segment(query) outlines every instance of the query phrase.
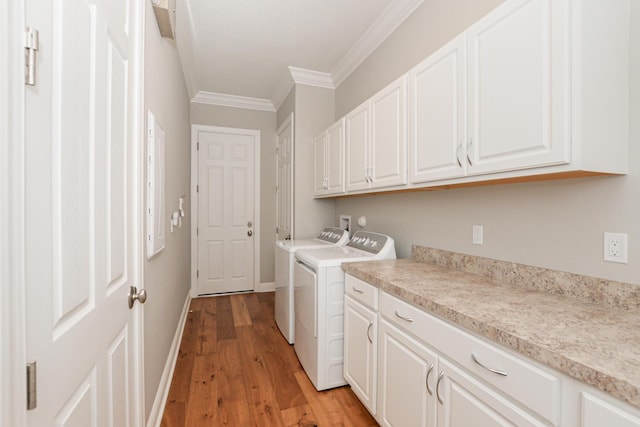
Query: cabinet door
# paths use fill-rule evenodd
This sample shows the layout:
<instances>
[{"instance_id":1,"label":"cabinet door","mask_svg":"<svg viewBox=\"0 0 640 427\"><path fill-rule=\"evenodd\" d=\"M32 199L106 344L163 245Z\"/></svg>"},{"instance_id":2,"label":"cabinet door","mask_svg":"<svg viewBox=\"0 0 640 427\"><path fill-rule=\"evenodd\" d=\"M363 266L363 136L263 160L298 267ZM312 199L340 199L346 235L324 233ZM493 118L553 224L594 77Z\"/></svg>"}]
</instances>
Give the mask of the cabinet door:
<instances>
[{"instance_id":1,"label":"cabinet door","mask_svg":"<svg viewBox=\"0 0 640 427\"><path fill-rule=\"evenodd\" d=\"M466 172L465 98L466 94L465 87L465 36L457 37L412 70L409 75L410 112L409 125L409 161L410 183L418 183L463 176Z\"/></svg>"},{"instance_id":2,"label":"cabinet door","mask_svg":"<svg viewBox=\"0 0 640 427\"><path fill-rule=\"evenodd\" d=\"M321 132L313 141L314 162L313 165L314 170L313 173L313 189L314 195L324 195L326 192L326 151L327 137L326 132Z\"/></svg>"},{"instance_id":3,"label":"cabinet door","mask_svg":"<svg viewBox=\"0 0 640 427\"><path fill-rule=\"evenodd\" d=\"M504 427L508 426L531 427L541 427L546 425L521 409L515 404L504 397L499 395L478 381L470 374L458 368L441 357L439 363L439 377L443 378L438 383L436 393L441 400L438 404L438 426L443 427L466 427L470 426L485 427Z\"/></svg>"},{"instance_id":4,"label":"cabinet door","mask_svg":"<svg viewBox=\"0 0 640 427\"><path fill-rule=\"evenodd\" d=\"M627 405L613 399L609 396L603 396L602 398L600 393L596 394L588 391L582 391L581 395L580 404L581 408L580 413L580 427L599 427L604 426L627 427L640 427L640 416L636 408L632 408Z\"/></svg>"},{"instance_id":5,"label":"cabinet door","mask_svg":"<svg viewBox=\"0 0 640 427\"><path fill-rule=\"evenodd\" d=\"M376 414L377 346L377 314L349 297L345 295L344 356L344 377L351 386L353 391L369 411L374 415Z\"/></svg>"},{"instance_id":6,"label":"cabinet door","mask_svg":"<svg viewBox=\"0 0 640 427\"><path fill-rule=\"evenodd\" d=\"M407 142L406 85L406 76L403 76L371 98L371 121L372 119L370 167L371 188L377 188L407 184Z\"/></svg>"},{"instance_id":7,"label":"cabinet door","mask_svg":"<svg viewBox=\"0 0 640 427\"><path fill-rule=\"evenodd\" d=\"M568 103L567 36L568 20L566 0L513 0L505 3L472 26L468 31L469 69L468 85L469 133L468 146L469 174L478 174L565 163L569 161Z\"/></svg>"},{"instance_id":8,"label":"cabinet door","mask_svg":"<svg viewBox=\"0 0 640 427\"><path fill-rule=\"evenodd\" d=\"M369 103L366 102L349 113L345 118L346 161L346 187L347 191L355 191L369 188L369 180L368 175L369 171L368 148L370 137L370 112Z\"/></svg>"},{"instance_id":9,"label":"cabinet door","mask_svg":"<svg viewBox=\"0 0 640 427\"><path fill-rule=\"evenodd\" d=\"M380 328L378 352L379 365L378 370L378 421L384 426L407 427L432 427L436 425L436 411L435 388L438 369L436 355L421 344L383 319L380 319Z\"/></svg>"},{"instance_id":10,"label":"cabinet door","mask_svg":"<svg viewBox=\"0 0 640 427\"><path fill-rule=\"evenodd\" d=\"M345 192L344 169L344 154L345 150L344 137L344 120L340 120L330 127L326 133L326 167L327 189L326 194L338 194Z\"/></svg>"}]
</instances>

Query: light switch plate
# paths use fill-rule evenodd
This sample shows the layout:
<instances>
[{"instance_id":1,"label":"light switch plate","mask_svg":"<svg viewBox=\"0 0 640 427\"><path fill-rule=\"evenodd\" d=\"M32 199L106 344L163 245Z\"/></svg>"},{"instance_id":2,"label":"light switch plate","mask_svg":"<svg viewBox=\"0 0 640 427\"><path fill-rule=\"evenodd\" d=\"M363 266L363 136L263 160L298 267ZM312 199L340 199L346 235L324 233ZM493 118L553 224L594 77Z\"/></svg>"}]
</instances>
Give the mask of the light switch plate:
<instances>
[{"instance_id":1,"label":"light switch plate","mask_svg":"<svg viewBox=\"0 0 640 427\"><path fill-rule=\"evenodd\" d=\"M483 243L483 226L481 225L473 225L473 232L472 243L478 245L482 245Z\"/></svg>"}]
</instances>

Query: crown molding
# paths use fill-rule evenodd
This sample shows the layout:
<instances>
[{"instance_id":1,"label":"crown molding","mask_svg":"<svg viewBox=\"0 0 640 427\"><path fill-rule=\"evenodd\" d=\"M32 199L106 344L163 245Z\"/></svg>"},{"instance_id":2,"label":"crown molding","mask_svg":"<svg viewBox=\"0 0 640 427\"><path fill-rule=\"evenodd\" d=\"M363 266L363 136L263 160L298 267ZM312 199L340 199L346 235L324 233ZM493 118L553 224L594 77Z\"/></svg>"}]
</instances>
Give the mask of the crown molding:
<instances>
[{"instance_id":1,"label":"crown molding","mask_svg":"<svg viewBox=\"0 0 640 427\"><path fill-rule=\"evenodd\" d=\"M295 84L299 84L324 88L335 89L335 85L330 74L322 72L288 66L292 78Z\"/></svg>"},{"instance_id":2,"label":"crown molding","mask_svg":"<svg viewBox=\"0 0 640 427\"><path fill-rule=\"evenodd\" d=\"M195 96L191 100L192 103L197 103L230 107L275 112L276 110L271 100L233 95L216 93L203 91L198 91Z\"/></svg>"},{"instance_id":3,"label":"crown molding","mask_svg":"<svg viewBox=\"0 0 640 427\"><path fill-rule=\"evenodd\" d=\"M424 0L397 0L390 3L387 7L354 45L345 55L331 72L331 77L336 87L340 85L375 49L397 29L399 25L403 22L422 4Z\"/></svg>"}]
</instances>

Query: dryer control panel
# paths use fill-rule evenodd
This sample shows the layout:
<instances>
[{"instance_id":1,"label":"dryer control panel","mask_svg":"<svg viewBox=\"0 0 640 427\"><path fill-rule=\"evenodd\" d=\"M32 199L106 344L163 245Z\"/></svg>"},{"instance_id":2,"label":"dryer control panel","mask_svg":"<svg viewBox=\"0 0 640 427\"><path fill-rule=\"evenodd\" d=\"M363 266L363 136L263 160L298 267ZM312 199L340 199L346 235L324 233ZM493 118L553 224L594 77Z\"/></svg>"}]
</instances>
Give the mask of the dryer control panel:
<instances>
[{"instance_id":1,"label":"dryer control panel","mask_svg":"<svg viewBox=\"0 0 640 427\"><path fill-rule=\"evenodd\" d=\"M334 227L325 227L319 234L316 238L330 243L337 243L343 236L347 232L346 230Z\"/></svg>"}]
</instances>

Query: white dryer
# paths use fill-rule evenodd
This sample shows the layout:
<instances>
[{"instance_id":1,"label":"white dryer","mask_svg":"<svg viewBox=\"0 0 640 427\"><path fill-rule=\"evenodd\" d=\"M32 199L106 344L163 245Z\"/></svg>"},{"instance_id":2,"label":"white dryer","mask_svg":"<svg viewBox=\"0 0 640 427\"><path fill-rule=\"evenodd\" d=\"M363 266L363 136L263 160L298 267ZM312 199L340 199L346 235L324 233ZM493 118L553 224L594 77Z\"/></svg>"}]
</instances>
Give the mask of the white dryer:
<instances>
[{"instance_id":1,"label":"white dryer","mask_svg":"<svg viewBox=\"0 0 640 427\"><path fill-rule=\"evenodd\" d=\"M344 290L345 274L341 267L343 262L367 261L396 258L394 239L388 236L364 231L357 231L346 246L331 248L300 250L296 252L296 263L294 268L295 320L295 336L294 349L302 366L317 390L322 390L345 385L343 374L344 346Z\"/></svg>"},{"instance_id":2,"label":"white dryer","mask_svg":"<svg viewBox=\"0 0 640 427\"><path fill-rule=\"evenodd\" d=\"M294 282L293 278L295 255L296 251L300 249L311 249L335 247L345 245L349 240L349 235L348 231L338 228L332 227L325 227L314 239L294 240L280 240L276 241L275 257L275 320L281 332L290 344L294 344L294 297L293 286Z\"/></svg>"}]
</instances>

